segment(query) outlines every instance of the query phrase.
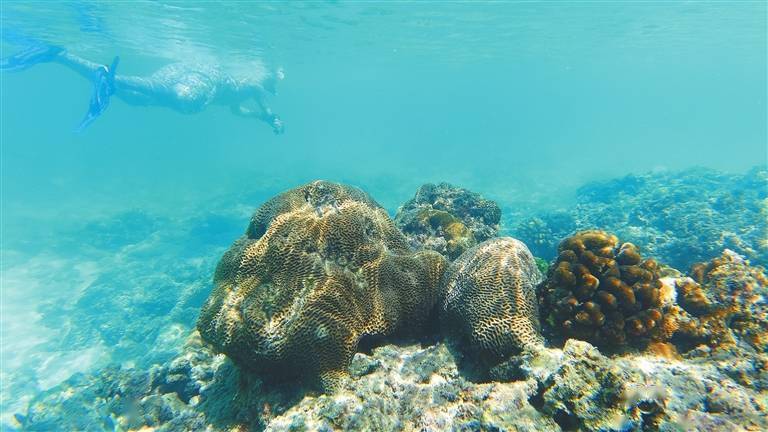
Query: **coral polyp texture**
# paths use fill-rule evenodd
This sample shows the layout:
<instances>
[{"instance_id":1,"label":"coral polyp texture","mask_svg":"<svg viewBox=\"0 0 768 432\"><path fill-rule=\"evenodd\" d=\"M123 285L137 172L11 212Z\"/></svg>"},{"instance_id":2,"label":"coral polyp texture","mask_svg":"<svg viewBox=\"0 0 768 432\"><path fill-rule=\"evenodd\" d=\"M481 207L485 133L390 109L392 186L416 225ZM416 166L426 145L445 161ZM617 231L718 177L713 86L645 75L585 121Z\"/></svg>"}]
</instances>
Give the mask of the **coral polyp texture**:
<instances>
[{"instance_id":1,"label":"coral polyp texture","mask_svg":"<svg viewBox=\"0 0 768 432\"><path fill-rule=\"evenodd\" d=\"M359 340L364 335L388 335L401 328L417 328L426 319L438 296L438 285L446 264L439 254L428 251L413 253L402 235L383 209L361 191L337 184L319 181L286 192L270 200L256 212L245 235L236 241L220 261L214 277L214 289L202 309L197 325L203 338L242 367L267 372L271 375L290 376L298 372L319 378L326 392L335 388L344 377Z\"/></svg>"},{"instance_id":2,"label":"coral polyp texture","mask_svg":"<svg viewBox=\"0 0 768 432\"><path fill-rule=\"evenodd\" d=\"M496 203L468 190L455 187L447 183L427 184L420 187L415 196L400 208L394 221L407 237L411 246L417 249L423 248L437 251L450 259L455 259L465 251L478 243L498 235L501 210Z\"/></svg>"},{"instance_id":3,"label":"coral polyp texture","mask_svg":"<svg viewBox=\"0 0 768 432\"><path fill-rule=\"evenodd\" d=\"M581 339L602 347L615 347L627 344L642 346L651 341L668 340L674 330L669 316L665 318L662 312L662 283L659 278L659 266L654 260L642 258L636 246L630 243L620 243L616 236L602 231L591 230L580 232L562 241L558 247L559 257L549 270L546 281L539 288L540 311L552 334Z\"/></svg>"},{"instance_id":4,"label":"coral polyp texture","mask_svg":"<svg viewBox=\"0 0 768 432\"><path fill-rule=\"evenodd\" d=\"M523 243L513 238L506 237L488 240L464 252L450 267L446 274L442 302L446 322L456 325L473 347L502 357L525 349L543 345L539 321L535 290L542 278L532 255Z\"/></svg>"},{"instance_id":5,"label":"coral polyp texture","mask_svg":"<svg viewBox=\"0 0 768 432\"><path fill-rule=\"evenodd\" d=\"M264 203L253 215L246 233L249 238L256 239L262 236L275 218L281 214L286 213L302 208L307 205L313 208L320 215L327 211L331 210L346 202L359 202L374 208L382 208L379 204L365 192L357 188L351 186L330 182L318 180L304 186L287 191L276 196Z\"/></svg>"},{"instance_id":6,"label":"coral polyp texture","mask_svg":"<svg viewBox=\"0 0 768 432\"><path fill-rule=\"evenodd\" d=\"M741 346L750 346L758 352L765 353L768 343L768 280L762 267L753 267L744 258L730 250L725 250L721 255L706 263L699 263L692 266L689 277L677 279L675 283L678 295L678 303L683 310L679 312L679 328L675 338L683 347L687 347L705 344L713 348L726 348L742 342Z\"/></svg>"}]
</instances>

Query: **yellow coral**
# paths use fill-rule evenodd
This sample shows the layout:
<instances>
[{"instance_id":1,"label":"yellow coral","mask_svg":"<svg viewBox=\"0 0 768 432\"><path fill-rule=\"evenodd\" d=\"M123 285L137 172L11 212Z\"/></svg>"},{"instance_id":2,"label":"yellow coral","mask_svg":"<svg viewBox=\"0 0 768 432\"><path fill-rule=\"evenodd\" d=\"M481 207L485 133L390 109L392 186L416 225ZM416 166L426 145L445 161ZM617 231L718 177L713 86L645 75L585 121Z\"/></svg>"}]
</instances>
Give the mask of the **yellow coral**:
<instances>
[{"instance_id":1,"label":"yellow coral","mask_svg":"<svg viewBox=\"0 0 768 432\"><path fill-rule=\"evenodd\" d=\"M446 211L426 208L419 211L417 218L421 225L426 226L440 235L446 240L446 251L449 258L456 258L462 253L476 244L475 238L471 230L458 218Z\"/></svg>"}]
</instances>

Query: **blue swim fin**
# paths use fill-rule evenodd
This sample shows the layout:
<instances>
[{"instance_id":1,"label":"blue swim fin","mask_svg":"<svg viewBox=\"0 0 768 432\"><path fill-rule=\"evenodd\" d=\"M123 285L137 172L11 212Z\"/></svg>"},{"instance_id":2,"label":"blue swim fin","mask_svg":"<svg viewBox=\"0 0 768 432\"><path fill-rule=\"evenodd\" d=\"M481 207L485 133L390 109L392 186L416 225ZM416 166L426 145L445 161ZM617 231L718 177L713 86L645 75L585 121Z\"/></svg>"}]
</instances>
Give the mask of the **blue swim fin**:
<instances>
[{"instance_id":1,"label":"blue swim fin","mask_svg":"<svg viewBox=\"0 0 768 432\"><path fill-rule=\"evenodd\" d=\"M0 70L14 72L26 69L36 64L50 61L65 50L61 47L50 45L39 44L30 46L22 51L18 53L0 60Z\"/></svg>"},{"instance_id":2,"label":"blue swim fin","mask_svg":"<svg viewBox=\"0 0 768 432\"><path fill-rule=\"evenodd\" d=\"M76 130L76 132L82 132L88 126L108 108L111 96L115 93L115 77L116 69L119 63L119 57L115 57L112 63L109 67L105 66L101 66L97 71L94 83L94 89L90 101L88 111Z\"/></svg>"}]
</instances>

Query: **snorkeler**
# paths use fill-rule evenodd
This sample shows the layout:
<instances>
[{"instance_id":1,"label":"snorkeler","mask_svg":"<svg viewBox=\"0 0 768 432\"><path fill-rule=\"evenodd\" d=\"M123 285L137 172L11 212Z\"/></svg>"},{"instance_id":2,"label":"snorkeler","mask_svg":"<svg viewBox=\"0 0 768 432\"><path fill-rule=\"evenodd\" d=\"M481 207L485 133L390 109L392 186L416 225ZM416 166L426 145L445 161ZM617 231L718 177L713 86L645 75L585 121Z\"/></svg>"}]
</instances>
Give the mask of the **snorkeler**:
<instances>
[{"instance_id":1,"label":"snorkeler","mask_svg":"<svg viewBox=\"0 0 768 432\"><path fill-rule=\"evenodd\" d=\"M112 94L130 105L167 107L182 113L198 113L210 105L222 105L230 107L231 112L239 116L258 119L270 125L277 135L284 132L283 122L265 103L264 99L269 94L276 95L276 83L284 77L282 70L278 69L274 74L264 73L253 77L237 78L225 73L216 65L191 65L176 63L165 66L147 77L115 75L119 60L117 56L110 66L95 63L72 54L60 47L45 45L36 45L0 61L0 71L20 71L39 63L52 62L63 64L95 84L88 111L77 130L83 130L107 109Z\"/></svg>"}]
</instances>

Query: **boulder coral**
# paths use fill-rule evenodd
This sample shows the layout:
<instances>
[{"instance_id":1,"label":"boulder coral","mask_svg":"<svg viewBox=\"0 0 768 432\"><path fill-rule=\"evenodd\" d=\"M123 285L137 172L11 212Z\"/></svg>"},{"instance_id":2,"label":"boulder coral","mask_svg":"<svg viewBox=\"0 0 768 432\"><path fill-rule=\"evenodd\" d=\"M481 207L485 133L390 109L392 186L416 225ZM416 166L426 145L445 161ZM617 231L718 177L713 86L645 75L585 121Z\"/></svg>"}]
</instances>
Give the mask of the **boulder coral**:
<instances>
[{"instance_id":1,"label":"boulder coral","mask_svg":"<svg viewBox=\"0 0 768 432\"><path fill-rule=\"evenodd\" d=\"M444 313L444 321L456 326L460 332L470 343L473 348L503 357L530 348L543 345L539 321L535 290L542 278L535 261L525 244L513 238L506 237L488 240L464 252L450 267L446 274L442 297L442 309Z\"/></svg>"},{"instance_id":2,"label":"boulder coral","mask_svg":"<svg viewBox=\"0 0 768 432\"><path fill-rule=\"evenodd\" d=\"M439 254L429 251L412 253L405 239L383 209L362 191L338 184L317 181L281 194L264 204L254 215L245 235L236 241L220 260L214 276L214 289L202 308L197 326L203 338L242 367L266 372L272 376L292 376L298 373L318 378L324 390L333 390L347 374L347 369L360 339L365 335L388 335L400 329L414 329L424 322L438 297L438 285L447 263Z\"/></svg>"},{"instance_id":3,"label":"boulder coral","mask_svg":"<svg viewBox=\"0 0 768 432\"><path fill-rule=\"evenodd\" d=\"M601 347L616 348L627 344L641 346L651 341L668 340L674 330L673 323L662 312L662 283L659 278L659 266L654 260L642 258L637 247L630 243L619 243L617 236L602 231L590 230L577 233L561 242L558 248L558 258L549 269L546 281L540 286L538 294L542 316L552 334L584 340Z\"/></svg>"},{"instance_id":4,"label":"boulder coral","mask_svg":"<svg viewBox=\"0 0 768 432\"><path fill-rule=\"evenodd\" d=\"M450 259L455 259L465 251L478 243L497 236L501 214L499 206L494 202L466 189L455 187L447 183L425 184L418 189L415 196L400 208L395 218L395 223L403 232L413 248L435 250Z\"/></svg>"}]
</instances>

